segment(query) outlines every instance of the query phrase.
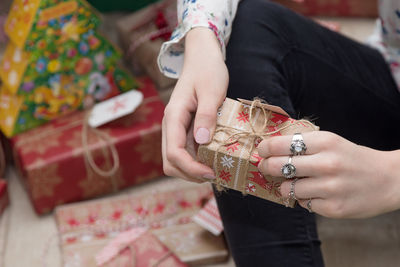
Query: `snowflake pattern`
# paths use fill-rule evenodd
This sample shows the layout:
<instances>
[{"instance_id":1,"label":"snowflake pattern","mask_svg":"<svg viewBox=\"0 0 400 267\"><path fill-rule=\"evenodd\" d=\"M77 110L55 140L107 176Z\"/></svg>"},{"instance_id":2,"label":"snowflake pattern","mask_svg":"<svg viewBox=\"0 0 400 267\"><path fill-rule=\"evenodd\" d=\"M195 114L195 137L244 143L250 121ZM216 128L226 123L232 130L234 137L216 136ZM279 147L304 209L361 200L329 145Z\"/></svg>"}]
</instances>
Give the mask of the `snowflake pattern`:
<instances>
[{"instance_id":1,"label":"snowflake pattern","mask_svg":"<svg viewBox=\"0 0 400 267\"><path fill-rule=\"evenodd\" d=\"M233 157L229 157L226 155L221 158L221 163L223 166L224 167L229 169L233 167L234 161L232 158Z\"/></svg>"},{"instance_id":2,"label":"snowflake pattern","mask_svg":"<svg viewBox=\"0 0 400 267\"><path fill-rule=\"evenodd\" d=\"M219 177L220 178L226 182L230 182L231 180L231 175L230 173L223 170L221 172L220 170Z\"/></svg>"},{"instance_id":3,"label":"snowflake pattern","mask_svg":"<svg viewBox=\"0 0 400 267\"><path fill-rule=\"evenodd\" d=\"M239 149L239 147L238 149L239 143L237 142L234 143L226 146L226 151L229 151L233 153L234 152Z\"/></svg>"},{"instance_id":4,"label":"snowflake pattern","mask_svg":"<svg viewBox=\"0 0 400 267\"><path fill-rule=\"evenodd\" d=\"M256 188L254 184L250 183L249 182L246 186L246 192L249 193L254 193L256 192Z\"/></svg>"},{"instance_id":5,"label":"snowflake pattern","mask_svg":"<svg viewBox=\"0 0 400 267\"><path fill-rule=\"evenodd\" d=\"M245 122L243 123L249 122L249 114L243 111L238 113L238 117L235 118L240 122Z\"/></svg>"}]
</instances>

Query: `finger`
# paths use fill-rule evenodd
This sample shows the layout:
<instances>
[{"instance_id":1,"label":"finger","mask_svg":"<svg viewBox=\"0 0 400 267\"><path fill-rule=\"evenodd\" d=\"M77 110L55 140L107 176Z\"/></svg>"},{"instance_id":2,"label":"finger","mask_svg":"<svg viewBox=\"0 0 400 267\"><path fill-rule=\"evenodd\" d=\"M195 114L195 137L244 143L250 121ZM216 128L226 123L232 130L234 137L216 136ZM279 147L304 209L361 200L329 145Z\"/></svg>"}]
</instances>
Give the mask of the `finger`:
<instances>
[{"instance_id":1,"label":"finger","mask_svg":"<svg viewBox=\"0 0 400 267\"><path fill-rule=\"evenodd\" d=\"M266 158L273 156L278 156L291 155L290 146L292 142L293 135L287 135L283 136L277 136L269 138L264 140L258 145L257 149L260 156ZM308 132L302 134L304 142L307 146L306 155L310 155L318 153L327 148L334 147L338 136L328 132L318 131Z\"/></svg>"},{"instance_id":2,"label":"finger","mask_svg":"<svg viewBox=\"0 0 400 267\"><path fill-rule=\"evenodd\" d=\"M216 127L217 113L218 108L222 105L223 97L208 97L200 95L198 99L198 106L195 117L194 126L194 135L195 139L198 144L205 144L210 142Z\"/></svg>"},{"instance_id":3,"label":"finger","mask_svg":"<svg viewBox=\"0 0 400 267\"><path fill-rule=\"evenodd\" d=\"M311 199L298 201L299 205L307 209L326 217L339 219L340 218L363 218L354 212L350 212L344 208L340 201L332 199L331 200L316 198Z\"/></svg>"},{"instance_id":4,"label":"finger","mask_svg":"<svg viewBox=\"0 0 400 267\"><path fill-rule=\"evenodd\" d=\"M324 174L325 170L324 166L327 165L322 162L324 159L317 155L304 155L292 157L291 164L295 166L296 170L296 177L313 177ZM282 172L282 167L289 162L289 156L279 156L277 157L271 157L264 159L262 159L258 166L260 172L267 176L283 177Z\"/></svg>"},{"instance_id":5,"label":"finger","mask_svg":"<svg viewBox=\"0 0 400 267\"><path fill-rule=\"evenodd\" d=\"M323 199L315 198L311 198L311 199L298 200L299 205L304 208L311 212L326 216L324 210L326 209L326 205L327 201ZM307 203L310 202L310 204Z\"/></svg>"},{"instance_id":6,"label":"finger","mask_svg":"<svg viewBox=\"0 0 400 267\"><path fill-rule=\"evenodd\" d=\"M166 157L166 149L167 145L166 136L166 129L165 120L163 120L162 123L162 150L163 164L163 168L165 175L176 177L178 177L186 180L192 182L200 183L205 182L203 179L200 179L195 177L191 177L187 174L184 173L173 166L171 164Z\"/></svg>"},{"instance_id":7,"label":"finger","mask_svg":"<svg viewBox=\"0 0 400 267\"><path fill-rule=\"evenodd\" d=\"M299 178L294 184L294 192L296 199L322 198L323 199L330 195L327 189L326 184L322 179L305 177L307 178ZM281 192L282 196L287 196L288 198L292 187L293 179L283 182L281 185Z\"/></svg>"},{"instance_id":8,"label":"finger","mask_svg":"<svg viewBox=\"0 0 400 267\"><path fill-rule=\"evenodd\" d=\"M170 164L184 173L188 174L189 177L201 177L209 179L216 178L212 169L194 160L190 155L185 148L186 146L186 132L189 127L191 119L191 113L186 111L184 107L176 106L173 110L168 112L165 119L166 131L166 159Z\"/></svg>"}]
</instances>

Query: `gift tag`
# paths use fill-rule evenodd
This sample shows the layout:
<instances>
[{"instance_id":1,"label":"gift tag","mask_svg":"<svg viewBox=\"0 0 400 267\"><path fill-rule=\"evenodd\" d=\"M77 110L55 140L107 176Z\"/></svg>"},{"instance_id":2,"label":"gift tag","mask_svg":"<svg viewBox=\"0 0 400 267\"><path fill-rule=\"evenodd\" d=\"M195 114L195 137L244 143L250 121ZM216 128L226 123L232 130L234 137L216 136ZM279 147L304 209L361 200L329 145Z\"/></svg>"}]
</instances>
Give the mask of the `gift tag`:
<instances>
[{"instance_id":1,"label":"gift tag","mask_svg":"<svg viewBox=\"0 0 400 267\"><path fill-rule=\"evenodd\" d=\"M132 90L125 93L109 99L100 103L96 104L93 108L88 122L91 127L95 128L112 121L129 114L134 112L137 108L143 101L143 95L140 91Z\"/></svg>"}]
</instances>

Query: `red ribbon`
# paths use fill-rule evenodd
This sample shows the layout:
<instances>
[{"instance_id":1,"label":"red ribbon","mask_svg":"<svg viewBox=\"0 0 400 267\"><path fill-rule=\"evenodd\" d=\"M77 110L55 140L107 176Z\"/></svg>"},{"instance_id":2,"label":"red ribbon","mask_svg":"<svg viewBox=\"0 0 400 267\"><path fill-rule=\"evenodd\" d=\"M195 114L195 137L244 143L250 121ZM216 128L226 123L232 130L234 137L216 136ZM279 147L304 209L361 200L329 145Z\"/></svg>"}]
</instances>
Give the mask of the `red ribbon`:
<instances>
[{"instance_id":1,"label":"red ribbon","mask_svg":"<svg viewBox=\"0 0 400 267\"><path fill-rule=\"evenodd\" d=\"M158 29L160 30L167 29L169 26L164 14L162 11L158 11L157 16L154 22ZM150 40L153 41L159 38L161 38L165 40L165 41L169 40L172 34L172 32L173 31L169 30L166 32L161 32L152 36Z\"/></svg>"}]
</instances>

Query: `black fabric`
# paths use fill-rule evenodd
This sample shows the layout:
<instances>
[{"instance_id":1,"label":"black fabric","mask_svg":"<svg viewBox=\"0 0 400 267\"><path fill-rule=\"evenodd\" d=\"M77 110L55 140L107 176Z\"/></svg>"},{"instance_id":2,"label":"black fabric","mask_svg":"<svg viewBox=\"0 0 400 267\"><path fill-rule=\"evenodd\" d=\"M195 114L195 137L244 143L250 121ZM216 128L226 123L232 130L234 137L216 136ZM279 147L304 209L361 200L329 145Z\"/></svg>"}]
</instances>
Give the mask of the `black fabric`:
<instances>
[{"instance_id":1,"label":"black fabric","mask_svg":"<svg viewBox=\"0 0 400 267\"><path fill-rule=\"evenodd\" d=\"M281 106L294 118L311 118L323 130L334 132L358 144L382 150L390 150L399 149L400 123L400 94L387 64L377 51L329 30L306 18L296 14L281 6L266 0L244 0L239 6L232 33L227 49L227 64L230 76L228 97L251 99L257 96L265 99L268 103ZM260 266L279 267L324 266L316 229L315 216L302 208L291 209L260 199L229 190L225 192L216 192L218 203L223 220L228 243L238 267L247 266L256 267Z\"/></svg>"}]
</instances>

